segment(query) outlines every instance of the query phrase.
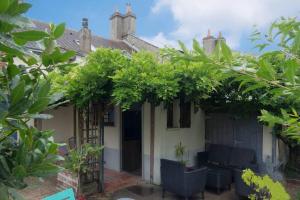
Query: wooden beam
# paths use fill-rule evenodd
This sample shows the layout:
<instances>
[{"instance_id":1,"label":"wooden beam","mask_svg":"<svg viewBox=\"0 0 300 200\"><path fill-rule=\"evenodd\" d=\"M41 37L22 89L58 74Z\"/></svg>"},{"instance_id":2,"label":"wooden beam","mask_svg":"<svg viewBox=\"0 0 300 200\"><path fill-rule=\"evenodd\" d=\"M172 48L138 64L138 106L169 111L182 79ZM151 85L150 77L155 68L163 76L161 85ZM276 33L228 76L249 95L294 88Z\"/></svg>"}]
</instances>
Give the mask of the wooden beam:
<instances>
[{"instance_id":1,"label":"wooden beam","mask_svg":"<svg viewBox=\"0 0 300 200\"><path fill-rule=\"evenodd\" d=\"M99 128L99 143L100 145L104 145L104 113L105 107L104 103L99 103L98 109L99 115L99 124L98 122ZM99 160L99 176L98 191L100 192L104 192L104 148L101 152L101 154Z\"/></svg>"},{"instance_id":2,"label":"wooden beam","mask_svg":"<svg viewBox=\"0 0 300 200\"><path fill-rule=\"evenodd\" d=\"M153 183L154 175L154 153L155 144L154 146L155 134L155 106L152 102L150 108L150 182Z\"/></svg>"}]
</instances>

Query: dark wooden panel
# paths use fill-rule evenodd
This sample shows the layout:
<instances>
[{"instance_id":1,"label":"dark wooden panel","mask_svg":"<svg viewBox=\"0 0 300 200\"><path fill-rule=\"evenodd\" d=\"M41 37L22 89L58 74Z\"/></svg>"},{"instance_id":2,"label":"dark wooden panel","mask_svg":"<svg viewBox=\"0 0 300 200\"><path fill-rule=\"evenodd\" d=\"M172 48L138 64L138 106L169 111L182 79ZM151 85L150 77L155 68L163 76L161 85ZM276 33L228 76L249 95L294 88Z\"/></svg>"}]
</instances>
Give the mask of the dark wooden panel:
<instances>
[{"instance_id":1,"label":"dark wooden panel","mask_svg":"<svg viewBox=\"0 0 300 200\"><path fill-rule=\"evenodd\" d=\"M256 116L251 116L247 118L236 118L230 114L218 113L211 113L207 114L206 125L206 144L222 144L235 147L249 148L255 150L257 155L257 159L260 163L262 160L262 145L263 131L263 127L258 121Z\"/></svg>"}]
</instances>

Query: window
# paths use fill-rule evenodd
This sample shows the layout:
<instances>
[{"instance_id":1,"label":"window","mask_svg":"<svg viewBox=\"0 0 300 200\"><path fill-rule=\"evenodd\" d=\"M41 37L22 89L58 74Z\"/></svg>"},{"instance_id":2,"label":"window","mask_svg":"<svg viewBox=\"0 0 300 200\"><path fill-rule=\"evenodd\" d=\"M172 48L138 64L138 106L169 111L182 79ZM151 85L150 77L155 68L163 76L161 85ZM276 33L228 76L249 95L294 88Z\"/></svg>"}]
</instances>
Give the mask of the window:
<instances>
[{"instance_id":1,"label":"window","mask_svg":"<svg viewBox=\"0 0 300 200\"><path fill-rule=\"evenodd\" d=\"M104 125L107 126L114 126L114 106L110 106L108 109L108 111L104 113Z\"/></svg>"},{"instance_id":2,"label":"window","mask_svg":"<svg viewBox=\"0 0 300 200\"><path fill-rule=\"evenodd\" d=\"M173 103L170 105L168 105L167 110L167 128L172 128L174 127L173 122Z\"/></svg>"},{"instance_id":3,"label":"window","mask_svg":"<svg viewBox=\"0 0 300 200\"><path fill-rule=\"evenodd\" d=\"M167 111L167 128L190 128L191 124L191 103L189 102L184 102L183 100L179 101L180 100L175 100L173 103L168 106Z\"/></svg>"},{"instance_id":4,"label":"window","mask_svg":"<svg viewBox=\"0 0 300 200\"><path fill-rule=\"evenodd\" d=\"M191 103L189 102L184 102L183 100L181 101L180 102L180 127L183 128L190 128L191 126Z\"/></svg>"}]
</instances>

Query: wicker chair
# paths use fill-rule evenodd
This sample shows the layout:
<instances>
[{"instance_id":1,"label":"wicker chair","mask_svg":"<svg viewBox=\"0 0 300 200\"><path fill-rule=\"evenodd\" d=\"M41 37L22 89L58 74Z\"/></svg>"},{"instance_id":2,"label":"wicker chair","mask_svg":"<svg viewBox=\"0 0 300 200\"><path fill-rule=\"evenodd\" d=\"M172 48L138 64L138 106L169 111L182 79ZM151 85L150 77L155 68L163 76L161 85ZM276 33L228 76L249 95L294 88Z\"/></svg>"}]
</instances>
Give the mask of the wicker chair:
<instances>
[{"instance_id":1,"label":"wicker chair","mask_svg":"<svg viewBox=\"0 0 300 200\"><path fill-rule=\"evenodd\" d=\"M161 176L162 196L163 199L166 191L172 192L185 198L186 200L196 194L201 193L204 199L204 192L207 174L207 168L203 167L199 169L191 170L186 170L185 166L182 163L165 159L161 159Z\"/></svg>"}]
</instances>

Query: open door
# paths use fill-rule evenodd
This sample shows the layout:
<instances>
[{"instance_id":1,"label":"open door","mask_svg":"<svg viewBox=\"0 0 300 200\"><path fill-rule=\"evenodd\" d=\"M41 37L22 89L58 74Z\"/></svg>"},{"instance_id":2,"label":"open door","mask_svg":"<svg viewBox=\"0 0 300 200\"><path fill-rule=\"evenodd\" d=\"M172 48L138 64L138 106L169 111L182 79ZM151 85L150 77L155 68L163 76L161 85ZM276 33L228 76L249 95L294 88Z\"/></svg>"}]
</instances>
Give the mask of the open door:
<instances>
[{"instance_id":1,"label":"open door","mask_svg":"<svg viewBox=\"0 0 300 200\"><path fill-rule=\"evenodd\" d=\"M139 106L134 106L134 107L126 111L122 112L122 170L136 175L141 176L142 168L142 127L141 122L142 124L141 116L142 118L141 111L141 107Z\"/></svg>"}]
</instances>

